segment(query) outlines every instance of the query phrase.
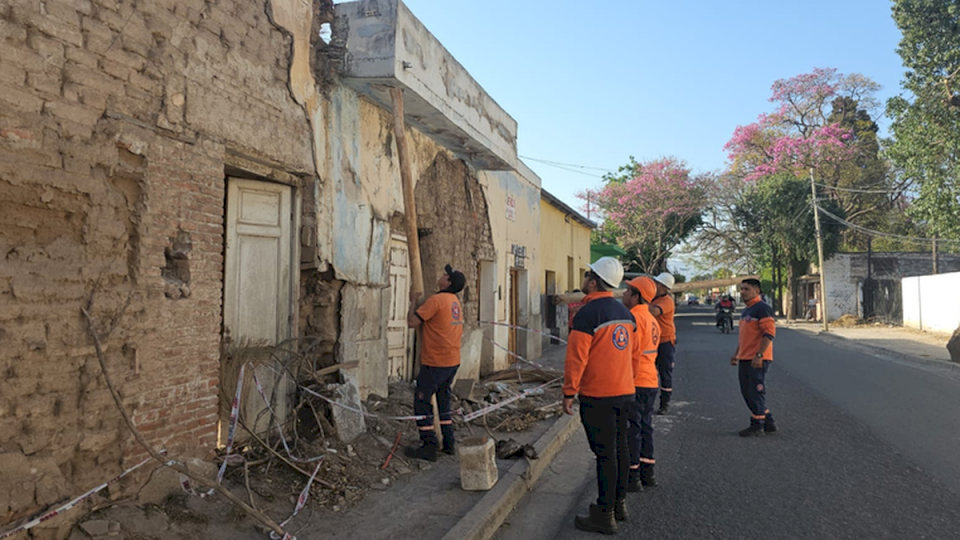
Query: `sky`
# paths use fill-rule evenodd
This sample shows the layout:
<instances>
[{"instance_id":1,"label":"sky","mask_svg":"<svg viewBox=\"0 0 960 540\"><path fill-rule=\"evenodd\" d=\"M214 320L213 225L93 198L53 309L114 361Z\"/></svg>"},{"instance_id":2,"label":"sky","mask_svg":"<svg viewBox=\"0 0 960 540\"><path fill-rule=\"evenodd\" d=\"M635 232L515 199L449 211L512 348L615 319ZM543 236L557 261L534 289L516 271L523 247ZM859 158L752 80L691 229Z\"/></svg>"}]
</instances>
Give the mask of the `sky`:
<instances>
[{"instance_id":1,"label":"sky","mask_svg":"<svg viewBox=\"0 0 960 540\"><path fill-rule=\"evenodd\" d=\"M613 0L591 3L562 0L403 0L410 9L498 103L518 122L518 153L541 178L542 187L577 209L583 206L574 193L599 184L603 169L614 170L634 156L640 161L671 155L685 160L695 173L722 169L727 158L723 147L737 126L753 122L760 113L771 111L770 86L775 80L809 72L816 67L836 67L840 73L861 73L881 84L880 101L899 93L904 68L895 50L901 36L892 19L888 0L794 0L789 2L697 0ZM534 160L543 160L589 167L566 170Z\"/></svg>"}]
</instances>

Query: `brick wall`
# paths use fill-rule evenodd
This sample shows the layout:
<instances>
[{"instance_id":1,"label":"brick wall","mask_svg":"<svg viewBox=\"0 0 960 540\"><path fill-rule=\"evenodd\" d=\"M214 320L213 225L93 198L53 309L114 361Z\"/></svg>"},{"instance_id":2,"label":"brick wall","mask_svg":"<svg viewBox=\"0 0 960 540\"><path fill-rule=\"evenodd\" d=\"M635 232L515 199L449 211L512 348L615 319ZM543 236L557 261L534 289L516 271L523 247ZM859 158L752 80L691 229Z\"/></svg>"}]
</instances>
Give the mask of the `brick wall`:
<instances>
[{"instance_id":1,"label":"brick wall","mask_svg":"<svg viewBox=\"0 0 960 540\"><path fill-rule=\"evenodd\" d=\"M464 310L464 320L468 326L477 326L479 303L476 287L478 280L478 260L496 260L489 221L486 198L475 176L463 161L447 157L444 153L439 153L417 181L415 192L423 274L427 294L435 292L437 280L441 277L444 265L449 264L465 273L467 286L460 295Z\"/></svg>"},{"instance_id":2,"label":"brick wall","mask_svg":"<svg viewBox=\"0 0 960 540\"><path fill-rule=\"evenodd\" d=\"M0 526L111 477L142 454L124 428L108 394L80 312L96 282L100 286L93 315L103 326L129 297L133 299L107 345L108 366L135 421L152 443L178 453L197 453L212 447L216 436L226 166L250 162L310 179L315 178L309 124L287 89L290 40L269 21L266 2L167 0L135 3L115 0L14 0L0 5L0 479Z\"/></svg>"}]
</instances>

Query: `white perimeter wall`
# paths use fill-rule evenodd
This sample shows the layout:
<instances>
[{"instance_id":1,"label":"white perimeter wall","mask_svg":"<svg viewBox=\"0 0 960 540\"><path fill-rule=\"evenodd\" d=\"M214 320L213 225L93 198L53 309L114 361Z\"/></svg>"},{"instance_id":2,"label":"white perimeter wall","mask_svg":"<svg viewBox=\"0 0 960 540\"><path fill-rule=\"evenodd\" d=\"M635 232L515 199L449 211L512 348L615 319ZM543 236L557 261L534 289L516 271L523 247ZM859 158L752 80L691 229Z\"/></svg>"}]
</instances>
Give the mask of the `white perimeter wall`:
<instances>
[{"instance_id":1,"label":"white perimeter wall","mask_svg":"<svg viewBox=\"0 0 960 540\"><path fill-rule=\"evenodd\" d=\"M943 274L902 278L903 322L904 326L929 331L951 333L960 325L960 272Z\"/></svg>"}]
</instances>

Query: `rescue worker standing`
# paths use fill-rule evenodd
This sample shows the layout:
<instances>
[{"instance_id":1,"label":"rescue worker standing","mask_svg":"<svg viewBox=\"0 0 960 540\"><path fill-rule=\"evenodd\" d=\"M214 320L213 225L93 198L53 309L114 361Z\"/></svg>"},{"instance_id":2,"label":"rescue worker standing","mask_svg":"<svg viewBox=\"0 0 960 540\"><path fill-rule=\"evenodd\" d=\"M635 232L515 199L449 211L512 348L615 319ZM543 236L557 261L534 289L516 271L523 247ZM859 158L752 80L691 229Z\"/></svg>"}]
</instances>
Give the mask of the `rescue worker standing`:
<instances>
[{"instance_id":1,"label":"rescue worker standing","mask_svg":"<svg viewBox=\"0 0 960 540\"><path fill-rule=\"evenodd\" d=\"M740 389L743 397L751 413L751 421L749 427L739 432L739 436L748 437L773 433L778 430L772 414L766 405L766 389L765 376L773 359L773 341L776 333L773 308L768 304L761 301L761 283L755 279L745 279L740 286L741 296L746 305L740 318L738 347L731 361L731 365L738 365Z\"/></svg>"},{"instance_id":2,"label":"rescue worker standing","mask_svg":"<svg viewBox=\"0 0 960 540\"><path fill-rule=\"evenodd\" d=\"M433 421L432 397L436 395L444 453L455 454L455 442L451 411L451 384L460 364L460 351L463 328L463 311L457 294L464 288L466 279L463 273L454 269L448 264L438 282L439 291L431 296L417 309L420 292L410 291L410 307L407 317L408 328L416 328L422 325L423 342L421 352L421 367L417 377L414 404L414 415L427 417L416 420L422 444L419 448L406 448L405 453L408 457L433 461L437 460L439 443Z\"/></svg>"},{"instance_id":3,"label":"rescue worker standing","mask_svg":"<svg viewBox=\"0 0 960 540\"><path fill-rule=\"evenodd\" d=\"M590 447L596 457L598 496L596 504L590 505L588 516L577 516L574 521L575 527L583 531L613 534L617 532L616 520L627 519L625 501L626 487L629 471L629 452L627 442L628 416L635 395L632 359L632 342L636 326L632 316L623 304L614 299L611 290L621 283L624 268L616 258L602 257L589 266L591 270L583 280L582 289L586 294L584 304L576 314L566 351L563 392L563 409L566 414L573 414L573 401L579 395L581 418Z\"/></svg>"},{"instance_id":4,"label":"rescue worker standing","mask_svg":"<svg viewBox=\"0 0 960 540\"><path fill-rule=\"evenodd\" d=\"M635 395L635 401L629 418L628 439L630 454L630 472L627 485L627 492L637 492L641 490L640 486L655 487L657 483L654 472L654 444L652 419L658 388L658 375L656 366L657 350L660 338L660 327L654 316L650 313L649 302L656 296L656 284L650 277L637 277L627 283L627 288L622 298L623 303L630 311L636 322L636 337L633 349L633 360Z\"/></svg>"},{"instance_id":5,"label":"rescue worker standing","mask_svg":"<svg viewBox=\"0 0 960 540\"><path fill-rule=\"evenodd\" d=\"M675 280L671 273L664 272L653 278L657 288L657 295L651 303L650 312L655 316L660 327L661 333L656 363L660 381L660 406L655 414L662 415L667 413L673 390L673 371L675 362L676 340L676 334L674 318L676 307L670 291L674 286Z\"/></svg>"}]
</instances>

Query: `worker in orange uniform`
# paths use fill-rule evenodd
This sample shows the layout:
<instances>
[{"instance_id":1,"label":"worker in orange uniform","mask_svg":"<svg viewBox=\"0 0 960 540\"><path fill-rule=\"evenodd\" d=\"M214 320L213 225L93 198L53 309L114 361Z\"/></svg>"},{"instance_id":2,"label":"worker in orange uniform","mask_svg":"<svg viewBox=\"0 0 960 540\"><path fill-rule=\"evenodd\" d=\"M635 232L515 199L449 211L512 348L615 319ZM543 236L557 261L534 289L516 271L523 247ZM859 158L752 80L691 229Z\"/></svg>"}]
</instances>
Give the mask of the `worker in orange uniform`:
<instances>
[{"instance_id":1,"label":"worker in orange uniform","mask_svg":"<svg viewBox=\"0 0 960 540\"><path fill-rule=\"evenodd\" d=\"M460 301L457 295L465 286L465 275L448 264L438 281L439 292L432 295L417 309L420 292L410 291L410 307L407 317L408 328L422 327L423 343L421 351L421 367L417 377L414 404L414 414L424 417L416 420L422 445L416 448L406 448L405 453L408 457L436 462L438 455L438 438L434 428L431 399L436 395L444 452L453 455L455 451L455 442L451 411L451 386L460 364L460 352L463 327L463 313Z\"/></svg>"},{"instance_id":2,"label":"worker in orange uniform","mask_svg":"<svg viewBox=\"0 0 960 540\"><path fill-rule=\"evenodd\" d=\"M676 280L670 273L664 272L653 278L657 287L657 294L650 306L650 311L656 318L661 330L661 334L656 363L660 381L660 406L655 414L662 415L667 414L673 390L673 371L675 363L676 341L676 332L674 318L676 307L670 291L674 286Z\"/></svg>"},{"instance_id":3,"label":"worker in orange uniform","mask_svg":"<svg viewBox=\"0 0 960 540\"><path fill-rule=\"evenodd\" d=\"M623 266L614 257L602 257L590 266L590 271L583 280L582 289L586 294L583 305L575 316L566 351L563 391L563 409L566 414L573 414L573 400L579 395L581 418L590 447L596 457L598 496L596 504L590 505L588 516L577 516L574 521L575 527L583 531L615 534L618 528L615 520L625 520L627 516L625 503L626 487L629 471L629 453L627 441L628 417L635 396L632 357L632 342L636 327L633 317L623 304L614 299L611 291L622 282Z\"/></svg>"},{"instance_id":4,"label":"worker in orange uniform","mask_svg":"<svg viewBox=\"0 0 960 540\"><path fill-rule=\"evenodd\" d=\"M773 307L761 300L761 283L755 279L744 279L740 286L741 296L746 305L740 318L738 347L731 360L731 365L738 365L741 394L751 412L751 421L749 427L739 432L739 436L748 437L776 433L778 429L772 414L766 404L766 388L765 377L773 358L773 342L776 332Z\"/></svg>"},{"instance_id":5,"label":"worker in orange uniform","mask_svg":"<svg viewBox=\"0 0 960 540\"><path fill-rule=\"evenodd\" d=\"M659 323L649 310L649 302L653 300L656 294L656 284L650 277L641 276L627 282L627 288L623 295L622 302L630 311L636 322L636 337L633 349L633 360L635 395L635 400L629 420L628 439L630 454L630 472L627 485L627 492L639 492L642 486L655 487L657 483L654 471L655 461L652 417L659 386L656 362L660 333Z\"/></svg>"}]
</instances>

